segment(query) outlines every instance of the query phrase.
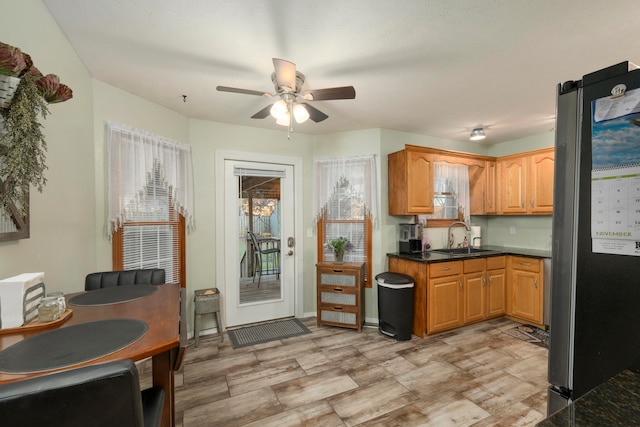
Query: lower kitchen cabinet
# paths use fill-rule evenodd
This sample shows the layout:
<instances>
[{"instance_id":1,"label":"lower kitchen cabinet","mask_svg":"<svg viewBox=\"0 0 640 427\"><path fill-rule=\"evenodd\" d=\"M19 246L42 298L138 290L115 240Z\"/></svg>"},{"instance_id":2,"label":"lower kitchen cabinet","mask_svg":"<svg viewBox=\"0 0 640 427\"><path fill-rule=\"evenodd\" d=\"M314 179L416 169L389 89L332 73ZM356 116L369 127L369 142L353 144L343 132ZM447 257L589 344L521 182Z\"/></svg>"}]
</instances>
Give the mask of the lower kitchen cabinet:
<instances>
[{"instance_id":1,"label":"lower kitchen cabinet","mask_svg":"<svg viewBox=\"0 0 640 427\"><path fill-rule=\"evenodd\" d=\"M364 263L346 262L342 264L338 264L331 262L321 262L316 265L317 269L317 326L329 325L357 329L360 333L364 320Z\"/></svg>"},{"instance_id":2,"label":"lower kitchen cabinet","mask_svg":"<svg viewBox=\"0 0 640 427\"><path fill-rule=\"evenodd\" d=\"M503 316L506 312L506 289L507 285L506 262L506 256L499 256L495 257L488 257L486 266L487 270L487 318Z\"/></svg>"},{"instance_id":3,"label":"lower kitchen cabinet","mask_svg":"<svg viewBox=\"0 0 640 427\"><path fill-rule=\"evenodd\" d=\"M544 290L543 280L543 259L509 255L478 257L455 261L424 263L393 257L389 257L389 271L406 274L414 278L414 311L412 333L417 336L425 338L429 335L472 323L506 315L517 321L544 328L543 321Z\"/></svg>"},{"instance_id":4,"label":"lower kitchen cabinet","mask_svg":"<svg viewBox=\"0 0 640 427\"><path fill-rule=\"evenodd\" d=\"M463 325L463 288L462 261L455 261L451 262L436 263L429 265L429 276L427 292L427 306L428 318L427 329L428 333L432 333L457 327Z\"/></svg>"},{"instance_id":5,"label":"lower kitchen cabinet","mask_svg":"<svg viewBox=\"0 0 640 427\"><path fill-rule=\"evenodd\" d=\"M543 267L541 259L516 256L508 256L508 278L509 282L508 293L507 314L516 318L540 327L544 327L543 322L543 301L544 297L543 280Z\"/></svg>"},{"instance_id":6,"label":"lower kitchen cabinet","mask_svg":"<svg viewBox=\"0 0 640 427\"><path fill-rule=\"evenodd\" d=\"M483 320L487 317L487 299L486 274L486 258L476 258L463 261L464 279L463 287L464 301L464 310L463 323L465 324Z\"/></svg>"}]
</instances>

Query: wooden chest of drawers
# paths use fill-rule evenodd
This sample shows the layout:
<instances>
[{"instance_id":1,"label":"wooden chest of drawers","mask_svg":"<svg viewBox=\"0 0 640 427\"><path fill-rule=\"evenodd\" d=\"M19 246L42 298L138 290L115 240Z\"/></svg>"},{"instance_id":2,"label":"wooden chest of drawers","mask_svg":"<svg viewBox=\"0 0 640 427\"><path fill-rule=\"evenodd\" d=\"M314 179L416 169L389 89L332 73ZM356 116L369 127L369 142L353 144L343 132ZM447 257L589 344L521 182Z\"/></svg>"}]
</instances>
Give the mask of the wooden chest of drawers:
<instances>
[{"instance_id":1,"label":"wooden chest of drawers","mask_svg":"<svg viewBox=\"0 0 640 427\"><path fill-rule=\"evenodd\" d=\"M356 329L360 332L364 321L364 263L354 262L346 262L342 264L338 264L331 262L321 262L316 265L317 269L317 326L326 325L337 326Z\"/></svg>"}]
</instances>

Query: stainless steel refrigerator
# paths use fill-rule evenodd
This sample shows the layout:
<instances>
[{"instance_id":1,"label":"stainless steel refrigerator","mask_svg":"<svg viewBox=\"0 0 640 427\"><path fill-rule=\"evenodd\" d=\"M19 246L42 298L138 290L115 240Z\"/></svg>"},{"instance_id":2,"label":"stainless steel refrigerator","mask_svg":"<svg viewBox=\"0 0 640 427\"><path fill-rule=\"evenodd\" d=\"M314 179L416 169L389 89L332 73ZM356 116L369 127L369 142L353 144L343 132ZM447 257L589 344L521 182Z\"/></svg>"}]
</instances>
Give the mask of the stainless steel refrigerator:
<instances>
[{"instance_id":1,"label":"stainless steel refrigerator","mask_svg":"<svg viewBox=\"0 0 640 427\"><path fill-rule=\"evenodd\" d=\"M553 224L551 314L548 377L550 385L548 393L548 415L552 414L624 369L640 367L640 91L640 72L630 63L624 62L587 75L581 79L558 85L556 128L554 205Z\"/></svg>"}]
</instances>

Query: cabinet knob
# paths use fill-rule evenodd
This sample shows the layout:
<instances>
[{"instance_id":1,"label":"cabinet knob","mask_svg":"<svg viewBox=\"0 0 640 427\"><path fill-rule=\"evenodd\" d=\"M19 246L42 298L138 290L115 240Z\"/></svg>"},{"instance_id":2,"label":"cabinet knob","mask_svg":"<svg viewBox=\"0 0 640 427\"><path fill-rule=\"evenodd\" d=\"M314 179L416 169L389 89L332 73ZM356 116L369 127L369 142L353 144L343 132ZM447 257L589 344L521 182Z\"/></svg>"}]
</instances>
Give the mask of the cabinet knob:
<instances>
[{"instance_id":1,"label":"cabinet knob","mask_svg":"<svg viewBox=\"0 0 640 427\"><path fill-rule=\"evenodd\" d=\"M459 284L459 289L461 292L463 288L462 284L462 281L460 280L458 280Z\"/></svg>"},{"instance_id":2,"label":"cabinet knob","mask_svg":"<svg viewBox=\"0 0 640 427\"><path fill-rule=\"evenodd\" d=\"M492 283L492 277L490 273L488 276L488 285L490 286Z\"/></svg>"},{"instance_id":3,"label":"cabinet knob","mask_svg":"<svg viewBox=\"0 0 640 427\"><path fill-rule=\"evenodd\" d=\"M482 287L485 287L486 285L485 277L482 277Z\"/></svg>"}]
</instances>

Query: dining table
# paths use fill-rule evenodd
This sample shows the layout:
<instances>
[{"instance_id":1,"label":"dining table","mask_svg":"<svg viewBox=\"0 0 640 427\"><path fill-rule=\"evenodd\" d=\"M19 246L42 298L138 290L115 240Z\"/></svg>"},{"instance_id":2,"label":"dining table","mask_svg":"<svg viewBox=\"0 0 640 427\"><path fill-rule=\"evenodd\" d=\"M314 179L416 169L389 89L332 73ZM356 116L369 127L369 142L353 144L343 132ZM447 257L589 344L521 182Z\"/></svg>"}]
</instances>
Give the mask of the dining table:
<instances>
[{"instance_id":1,"label":"dining table","mask_svg":"<svg viewBox=\"0 0 640 427\"><path fill-rule=\"evenodd\" d=\"M165 392L161 426L175 426L175 393L174 372L179 369L186 346L186 305L185 290L178 284L161 284L157 285L130 285L65 295L66 308L62 319L48 324L28 325L8 330L0 329L0 385L68 369L110 361L128 359L138 362L151 357L153 386L162 388ZM96 336L96 330L100 330L100 336ZM108 328L119 328L111 332Z\"/></svg>"}]
</instances>

